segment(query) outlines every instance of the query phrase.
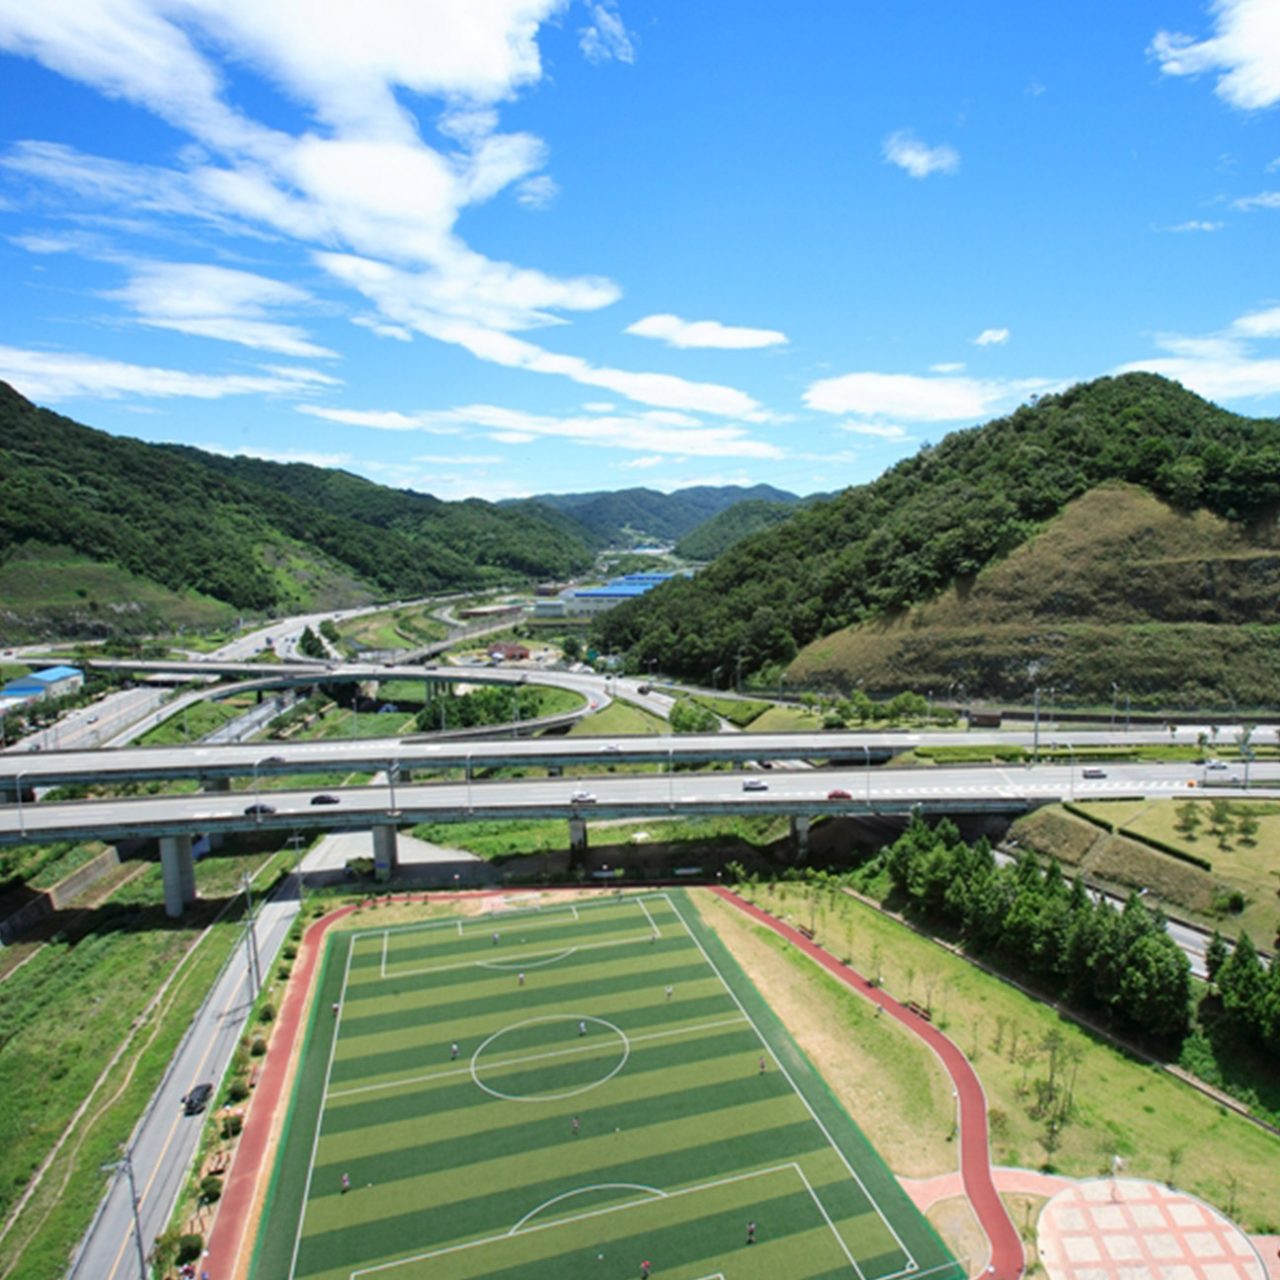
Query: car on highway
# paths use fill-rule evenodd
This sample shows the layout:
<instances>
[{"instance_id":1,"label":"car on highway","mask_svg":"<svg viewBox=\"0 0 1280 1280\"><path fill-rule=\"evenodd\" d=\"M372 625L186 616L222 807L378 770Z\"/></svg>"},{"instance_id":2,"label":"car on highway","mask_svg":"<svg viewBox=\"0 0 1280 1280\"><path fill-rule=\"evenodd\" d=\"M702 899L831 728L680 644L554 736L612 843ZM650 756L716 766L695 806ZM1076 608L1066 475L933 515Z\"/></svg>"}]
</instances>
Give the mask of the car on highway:
<instances>
[{"instance_id":1,"label":"car on highway","mask_svg":"<svg viewBox=\"0 0 1280 1280\"><path fill-rule=\"evenodd\" d=\"M243 811L245 815L258 817L276 813L276 807L269 804L259 802L247 806Z\"/></svg>"},{"instance_id":2,"label":"car on highway","mask_svg":"<svg viewBox=\"0 0 1280 1280\"><path fill-rule=\"evenodd\" d=\"M574 791L571 796L571 803L576 804L592 804L596 803L596 797L593 793L580 789Z\"/></svg>"},{"instance_id":3,"label":"car on highway","mask_svg":"<svg viewBox=\"0 0 1280 1280\"><path fill-rule=\"evenodd\" d=\"M213 1093L214 1085L210 1082L202 1082L193 1087L182 1099L184 1113L189 1116L199 1114L205 1110Z\"/></svg>"},{"instance_id":4,"label":"car on highway","mask_svg":"<svg viewBox=\"0 0 1280 1280\"><path fill-rule=\"evenodd\" d=\"M321 793L312 797L309 802L312 806L335 805L341 802L338 797L327 793Z\"/></svg>"},{"instance_id":5,"label":"car on highway","mask_svg":"<svg viewBox=\"0 0 1280 1280\"><path fill-rule=\"evenodd\" d=\"M1222 771L1229 768L1224 760L1214 758L1207 761L1205 765L1206 770L1213 771Z\"/></svg>"},{"instance_id":6,"label":"car on highway","mask_svg":"<svg viewBox=\"0 0 1280 1280\"><path fill-rule=\"evenodd\" d=\"M277 767L286 764L284 757L277 755L272 755L258 761L255 767L257 769L264 767Z\"/></svg>"},{"instance_id":7,"label":"car on highway","mask_svg":"<svg viewBox=\"0 0 1280 1280\"><path fill-rule=\"evenodd\" d=\"M826 798L829 800L851 800L852 796L850 792L841 788L833 788L827 794Z\"/></svg>"},{"instance_id":8,"label":"car on highway","mask_svg":"<svg viewBox=\"0 0 1280 1280\"><path fill-rule=\"evenodd\" d=\"M1103 768L1096 766L1089 766L1082 769L1082 777L1086 779L1099 779L1107 777L1106 772Z\"/></svg>"},{"instance_id":9,"label":"car on highway","mask_svg":"<svg viewBox=\"0 0 1280 1280\"><path fill-rule=\"evenodd\" d=\"M768 791L768 782L761 778L753 778L745 778L742 783L742 791Z\"/></svg>"},{"instance_id":10,"label":"car on highway","mask_svg":"<svg viewBox=\"0 0 1280 1280\"><path fill-rule=\"evenodd\" d=\"M604 753L611 754L617 754L621 752L621 749L619 745L615 743L607 743L603 749Z\"/></svg>"}]
</instances>

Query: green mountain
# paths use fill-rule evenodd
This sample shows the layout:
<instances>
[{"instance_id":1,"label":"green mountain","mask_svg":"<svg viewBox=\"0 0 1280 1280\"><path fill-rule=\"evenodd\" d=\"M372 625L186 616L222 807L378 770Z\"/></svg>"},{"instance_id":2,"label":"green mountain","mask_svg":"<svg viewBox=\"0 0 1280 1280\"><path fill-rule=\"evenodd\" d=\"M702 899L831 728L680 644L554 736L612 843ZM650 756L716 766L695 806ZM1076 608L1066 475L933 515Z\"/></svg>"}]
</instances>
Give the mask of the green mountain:
<instances>
[{"instance_id":1,"label":"green mountain","mask_svg":"<svg viewBox=\"0 0 1280 1280\"><path fill-rule=\"evenodd\" d=\"M669 671L704 680L741 652L744 672L784 667L806 646L849 628L884 627L913 607L935 600L950 588L967 599L984 570L1008 557L1076 499L1105 483L1119 481L1142 488L1176 514L1205 510L1231 525L1246 549L1270 551L1280 490L1280 421L1245 418L1212 405L1173 382L1148 374L1131 374L1072 387L981 427L961 431L901 462L875 481L798 511L786 523L736 544L694 579L674 581L605 615L597 625L601 644L628 652L642 670L654 659ZM1007 693L1017 676L996 677L971 655L968 663L952 658L934 670L934 687L965 679L969 695ZM1274 595L1250 599L1234 592L1224 615L1205 625L1269 624L1278 620ZM1023 691L1051 680L1052 644L1022 651ZM1096 576L1087 572L1072 605L1074 621L1087 623L1095 606ZM1103 656L1075 692L1110 700L1111 690ZM822 660L823 675L850 686L865 675L854 666ZM885 686L924 688L912 671L896 670ZM1077 554L1085 567L1108 554L1084 547ZM1138 604L1139 615L1156 620L1149 604Z\"/></svg>"},{"instance_id":2,"label":"green mountain","mask_svg":"<svg viewBox=\"0 0 1280 1280\"><path fill-rule=\"evenodd\" d=\"M511 508L475 501L447 503L421 493L393 490L340 471L216 456L185 447L151 445L102 433L34 405L0 382L0 466L6 479L0 494L0 635L42 634L52 619L38 594L15 598L11 590L38 577L30 566L57 562L86 575L82 608L59 606L56 621L82 635L143 628L177 602L255 612L327 607L364 600L568 574L588 566L591 553L566 519L528 504ZM132 588L121 599L111 591L141 581L152 585L146 609L140 611ZM114 566L115 576L87 572L93 564Z\"/></svg>"},{"instance_id":3,"label":"green mountain","mask_svg":"<svg viewBox=\"0 0 1280 1280\"><path fill-rule=\"evenodd\" d=\"M720 555L733 545L747 537L780 524L796 513L797 505L793 502L786 503L757 499L751 499L738 502L698 526L679 540L674 547L676 555L686 560L709 561Z\"/></svg>"},{"instance_id":4,"label":"green mountain","mask_svg":"<svg viewBox=\"0 0 1280 1280\"><path fill-rule=\"evenodd\" d=\"M737 503L752 501L792 504L800 501L795 495L761 483L755 486L696 486L666 494L646 488L635 488L610 492L540 495L531 501L568 515L600 546L635 545L648 541L673 542Z\"/></svg>"}]
</instances>

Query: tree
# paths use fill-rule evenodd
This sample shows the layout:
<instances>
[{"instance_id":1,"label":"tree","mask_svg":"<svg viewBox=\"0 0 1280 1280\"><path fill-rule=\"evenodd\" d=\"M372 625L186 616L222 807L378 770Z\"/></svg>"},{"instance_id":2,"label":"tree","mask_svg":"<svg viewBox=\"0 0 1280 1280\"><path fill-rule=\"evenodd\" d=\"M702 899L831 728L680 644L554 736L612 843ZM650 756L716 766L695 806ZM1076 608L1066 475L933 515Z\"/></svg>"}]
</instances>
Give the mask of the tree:
<instances>
[{"instance_id":1,"label":"tree","mask_svg":"<svg viewBox=\"0 0 1280 1280\"><path fill-rule=\"evenodd\" d=\"M1188 800L1176 807L1176 829L1189 840L1193 840L1202 820L1200 806L1197 802Z\"/></svg>"},{"instance_id":2,"label":"tree","mask_svg":"<svg viewBox=\"0 0 1280 1280\"><path fill-rule=\"evenodd\" d=\"M1207 975L1211 984L1216 984L1218 975L1228 958L1229 953L1226 944L1219 931L1215 929L1206 948L1206 967Z\"/></svg>"}]
</instances>

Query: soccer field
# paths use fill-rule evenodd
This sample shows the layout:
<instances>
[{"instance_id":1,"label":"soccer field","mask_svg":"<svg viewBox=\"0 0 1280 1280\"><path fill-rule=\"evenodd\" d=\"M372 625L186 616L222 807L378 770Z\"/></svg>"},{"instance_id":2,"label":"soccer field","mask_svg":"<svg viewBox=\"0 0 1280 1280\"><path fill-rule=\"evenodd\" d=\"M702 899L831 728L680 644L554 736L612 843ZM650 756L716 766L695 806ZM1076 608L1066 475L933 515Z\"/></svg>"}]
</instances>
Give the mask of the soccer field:
<instances>
[{"instance_id":1,"label":"soccer field","mask_svg":"<svg viewBox=\"0 0 1280 1280\"><path fill-rule=\"evenodd\" d=\"M599 899L400 927L331 935L290 1115L254 1261L253 1280L464 1279L512 1274L526 1280L635 1277L647 1261L655 1275L679 1280L852 1277L868 1280L927 1275L958 1280L961 1271L685 898L678 892Z\"/></svg>"}]
</instances>

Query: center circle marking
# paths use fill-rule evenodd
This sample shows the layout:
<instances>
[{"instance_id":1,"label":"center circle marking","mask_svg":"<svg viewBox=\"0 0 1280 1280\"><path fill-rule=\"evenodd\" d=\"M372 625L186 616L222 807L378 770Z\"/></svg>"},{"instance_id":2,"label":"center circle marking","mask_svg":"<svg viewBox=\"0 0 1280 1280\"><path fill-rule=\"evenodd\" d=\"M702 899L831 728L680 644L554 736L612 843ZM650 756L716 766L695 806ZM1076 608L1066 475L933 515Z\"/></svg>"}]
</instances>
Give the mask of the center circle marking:
<instances>
[{"instance_id":1,"label":"center circle marking","mask_svg":"<svg viewBox=\"0 0 1280 1280\"><path fill-rule=\"evenodd\" d=\"M470 1061L470 1073L475 1084L485 1092L499 1099L520 1102L537 1102L558 1100L576 1096L606 1083L621 1071L629 1059L631 1048L630 1040L618 1026L602 1018L588 1015L558 1014L525 1019L503 1028L486 1038L475 1050ZM605 1074L598 1079L572 1089L547 1093L525 1094L508 1093L481 1080L479 1069L481 1055L502 1036L525 1027L560 1022L575 1028L579 1022L594 1024L614 1033L621 1041L622 1051L618 1062ZM502 1065L517 1066L524 1062L574 1052L561 1049L532 1053L526 1057L513 1059Z\"/></svg>"}]
</instances>

